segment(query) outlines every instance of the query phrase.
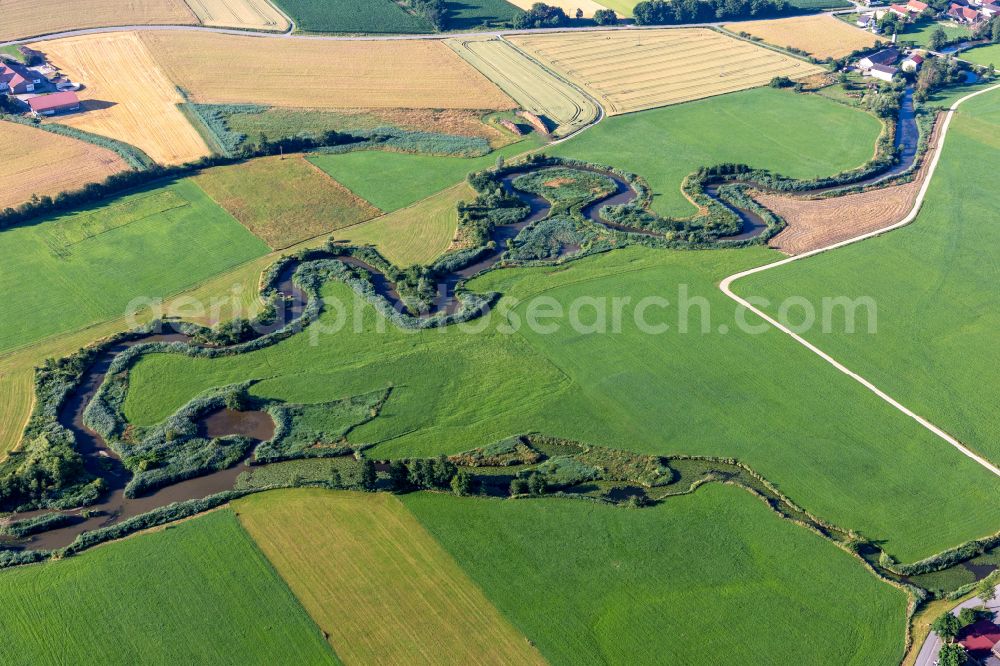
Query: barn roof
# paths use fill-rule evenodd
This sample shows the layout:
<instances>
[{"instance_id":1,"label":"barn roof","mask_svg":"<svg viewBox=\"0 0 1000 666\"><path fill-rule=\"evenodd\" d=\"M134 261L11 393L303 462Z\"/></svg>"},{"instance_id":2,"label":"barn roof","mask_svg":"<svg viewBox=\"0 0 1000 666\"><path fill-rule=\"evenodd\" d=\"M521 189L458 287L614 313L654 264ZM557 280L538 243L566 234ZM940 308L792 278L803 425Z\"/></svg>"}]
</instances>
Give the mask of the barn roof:
<instances>
[{"instance_id":1,"label":"barn roof","mask_svg":"<svg viewBox=\"0 0 1000 666\"><path fill-rule=\"evenodd\" d=\"M41 112L71 107L79 105L79 99L75 93L70 91L67 91L34 97L26 100L32 111Z\"/></svg>"}]
</instances>

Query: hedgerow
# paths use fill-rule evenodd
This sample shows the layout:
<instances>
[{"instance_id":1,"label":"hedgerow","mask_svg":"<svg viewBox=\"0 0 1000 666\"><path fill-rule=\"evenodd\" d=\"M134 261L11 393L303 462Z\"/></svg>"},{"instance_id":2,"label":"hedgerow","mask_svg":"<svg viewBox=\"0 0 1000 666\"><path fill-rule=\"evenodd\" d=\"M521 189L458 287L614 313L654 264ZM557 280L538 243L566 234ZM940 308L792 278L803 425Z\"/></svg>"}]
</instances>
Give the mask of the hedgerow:
<instances>
[{"instance_id":1,"label":"hedgerow","mask_svg":"<svg viewBox=\"0 0 1000 666\"><path fill-rule=\"evenodd\" d=\"M95 134L73 127L56 123L44 123L18 115L8 115L0 114L0 121L4 120L34 127L41 130L83 141L112 151L119 155L132 169L143 170L152 167L155 163L146 153L137 147L110 137Z\"/></svg>"},{"instance_id":2,"label":"hedgerow","mask_svg":"<svg viewBox=\"0 0 1000 666\"><path fill-rule=\"evenodd\" d=\"M80 520L80 518L71 514L53 513L46 513L29 519L16 520L0 526L0 534L22 539L36 534L68 525Z\"/></svg>"}]
</instances>

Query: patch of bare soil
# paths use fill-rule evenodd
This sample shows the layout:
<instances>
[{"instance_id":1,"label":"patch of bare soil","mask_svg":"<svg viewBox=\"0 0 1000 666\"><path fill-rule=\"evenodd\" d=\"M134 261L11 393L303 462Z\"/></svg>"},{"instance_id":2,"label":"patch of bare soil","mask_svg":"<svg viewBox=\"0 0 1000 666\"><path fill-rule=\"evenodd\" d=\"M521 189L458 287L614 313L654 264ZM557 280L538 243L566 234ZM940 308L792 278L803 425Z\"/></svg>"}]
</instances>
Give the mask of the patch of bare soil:
<instances>
[{"instance_id":1,"label":"patch of bare soil","mask_svg":"<svg viewBox=\"0 0 1000 666\"><path fill-rule=\"evenodd\" d=\"M887 227L899 222L910 212L927 173L932 151L937 149L937 129L929 144L934 147L929 150L913 181L902 185L879 188L838 197L812 199L758 192L751 193L754 199L783 218L788 226L768 242L770 246L790 255L797 255Z\"/></svg>"}]
</instances>

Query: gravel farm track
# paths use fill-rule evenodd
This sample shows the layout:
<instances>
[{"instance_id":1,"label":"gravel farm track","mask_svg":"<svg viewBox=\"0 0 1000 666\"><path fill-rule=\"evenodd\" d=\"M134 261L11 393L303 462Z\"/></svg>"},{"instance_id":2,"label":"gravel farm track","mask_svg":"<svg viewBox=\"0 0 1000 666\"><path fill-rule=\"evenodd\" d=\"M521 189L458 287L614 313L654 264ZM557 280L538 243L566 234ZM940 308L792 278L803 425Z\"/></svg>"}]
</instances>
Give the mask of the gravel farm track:
<instances>
[{"instance_id":1,"label":"gravel farm track","mask_svg":"<svg viewBox=\"0 0 1000 666\"><path fill-rule=\"evenodd\" d=\"M923 427L995 475L1000 476L1000 468L965 446L954 437L922 416L918 415L859 374L854 372L812 343L732 291L733 283L744 277L762 272L862 241L908 225L916 219L936 170L951 122L959 106L968 100L984 93L1000 90L1000 83L969 94L959 99L949 108L941 122L938 138L926 175L910 211L902 220L886 227L795 256L734 274L721 281L720 289L726 296L753 313L809 350L840 371L856 381L897 410L916 421Z\"/></svg>"}]
</instances>

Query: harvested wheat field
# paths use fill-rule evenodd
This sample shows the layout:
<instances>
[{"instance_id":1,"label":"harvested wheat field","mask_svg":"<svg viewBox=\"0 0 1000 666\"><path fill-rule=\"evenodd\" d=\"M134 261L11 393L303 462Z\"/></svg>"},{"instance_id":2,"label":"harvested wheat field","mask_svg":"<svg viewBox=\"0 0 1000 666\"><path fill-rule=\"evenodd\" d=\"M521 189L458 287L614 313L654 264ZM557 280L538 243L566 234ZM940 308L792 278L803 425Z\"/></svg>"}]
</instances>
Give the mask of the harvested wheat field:
<instances>
[{"instance_id":1,"label":"harvested wheat field","mask_svg":"<svg viewBox=\"0 0 1000 666\"><path fill-rule=\"evenodd\" d=\"M791 47L805 51L819 58L839 58L847 55L856 50L874 45L878 38L871 33L857 28L830 15L820 14L770 20L743 22L725 25L725 29L735 32L745 32L766 42L781 47Z\"/></svg>"},{"instance_id":2,"label":"harvested wheat field","mask_svg":"<svg viewBox=\"0 0 1000 666\"><path fill-rule=\"evenodd\" d=\"M250 29L284 31L290 27L288 19L266 0L186 0L202 24L209 26L246 28Z\"/></svg>"},{"instance_id":3,"label":"harvested wheat field","mask_svg":"<svg viewBox=\"0 0 1000 666\"><path fill-rule=\"evenodd\" d=\"M344 664L545 664L544 659L522 634L492 605L477 585L394 495L300 488L259 494L238 500L233 506L243 525L328 639Z\"/></svg>"},{"instance_id":4,"label":"harvested wheat field","mask_svg":"<svg viewBox=\"0 0 1000 666\"><path fill-rule=\"evenodd\" d=\"M88 183L101 181L109 175L127 169L127 165L116 153L79 140L11 122L0 122L0 209L15 206L30 199L33 194L53 196L64 191L77 189Z\"/></svg>"},{"instance_id":5,"label":"harvested wheat field","mask_svg":"<svg viewBox=\"0 0 1000 666\"><path fill-rule=\"evenodd\" d=\"M211 197L253 233L274 249L283 249L302 241L334 230L364 222L380 215L381 211L356 195L299 155L258 159L231 166L208 169L193 179Z\"/></svg>"},{"instance_id":6,"label":"harvested wheat field","mask_svg":"<svg viewBox=\"0 0 1000 666\"><path fill-rule=\"evenodd\" d=\"M599 110L592 100L571 85L541 68L516 48L506 41L484 37L447 40L448 45L464 59L495 83L524 109L548 118L558 125L553 134L565 135L590 123L599 115Z\"/></svg>"},{"instance_id":7,"label":"harvested wheat field","mask_svg":"<svg viewBox=\"0 0 1000 666\"><path fill-rule=\"evenodd\" d=\"M679 103L764 85L777 75L798 79L823 71L819 66L704 28L631 31L604 31L511 36L510 41L597 97L609 114L613 115Z\"/></svg>"},{"instance_id":8,"label":"harvested wheat field","mask_svg":"<svg viewBox=\"0 0 1000 666\"><path fill-rule=\"evenodd\" d=\"M177 164L196 159L211 152L199 134L177 107L183 100L175 87L160 69L136 33L122 32L69 38L36 43L31 46L43 52L73 80L83 83L85 87L80 93L84 111L59 117L55 122L113 138L135 145L160 164Z\"/></svg>"},{"instance_id":9,"label":"harvested wheat field","mask_svg":"<svg viewBox=\"0 0 1000 666\"><path fill-rule=\"evenodd\" d=\"M76 29L130 25L182 25L197 24L198 20L183 0L73 0L69 3L62 0L3 0L0 5L0 41L39 36Z\"/></svg>"},{"instance_id":10,"label":"harvested wheat field","mask_svg":"<svg viewBox=\"0 0 1000 666\"><path fill-rule=\"evenodd\" d=\"M175 84L188 91L193 101L205 103L252 103L288 107L345 109L360 108L511 109L516 104L491 82L438 40L345 41L325 41L302 39L271 39L192 32L158 31L143 34L143 38Z\"/></svg>"},{"instance_id":11,"label":"harvested wheat field","mask_svg":"<svg viewBox=\"0 0 1000 666\"><path fill-rule=\"evenodd\" d=\"M578 9L582 10L584 18L592 18L595 12L602 9L607 9L607 7L591 0L552 0L546 4L552 6L562 8L569 17L574 17ZM530 10L532 5L539 0L509 0L512 4L524 10Z\"/></svg>"},{"instance_id":12,"label":"harvested wheat field","mask_svg":"<svg viewBox=\"0 0 1000 666\"><path fill-rule=\"evenodd\" d=\"M899 222L911 211L924 180L932 156L929 152L915 178L909 183L838 197L811 199L765 193L754 193L753 198L785 220L788 226L769 241L769 245L790 255L795 255L824 247L870 232L885 228ZM936 131L930 142L932 146L936 144Z\"/></svg>"},{"instance_id":13,"label":"harvested wheat field","mask_svg":"<svg viewBox=\"0 0 1000 666\"><path fill-rule=\"evenodd\" d=\"M336 232L333 238L356 244L375 246L384 257L397 266L402 267L419 264L428 265L448 250L456 234L458 223L458 202L474 200L476 193L465 181L405 208L399 209L385 216Z\"/></svg>"}]
</instances>

